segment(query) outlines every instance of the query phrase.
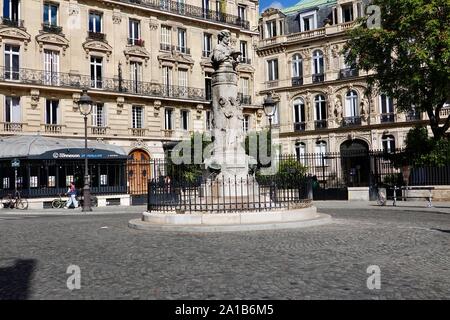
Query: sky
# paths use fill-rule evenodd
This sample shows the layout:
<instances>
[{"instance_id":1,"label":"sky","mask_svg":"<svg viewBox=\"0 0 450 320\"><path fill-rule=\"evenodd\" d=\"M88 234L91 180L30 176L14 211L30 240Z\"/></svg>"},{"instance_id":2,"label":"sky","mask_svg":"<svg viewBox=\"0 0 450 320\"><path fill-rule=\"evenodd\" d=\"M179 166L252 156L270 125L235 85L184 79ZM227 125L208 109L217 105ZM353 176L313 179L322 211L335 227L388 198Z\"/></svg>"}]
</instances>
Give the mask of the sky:
<instances>
[{"instance_id":1,"label":"sky","mask_svg":"<svg viewBox=\"0 0 450 320\"><path fill-rule=\"evenodd\" d=\"M301 0L260 0L259 5L260 3L260 12L262 12L266 9L270 7L278 8L280 9L289 7L299 2Z\"/></svg>"}]
</instances>

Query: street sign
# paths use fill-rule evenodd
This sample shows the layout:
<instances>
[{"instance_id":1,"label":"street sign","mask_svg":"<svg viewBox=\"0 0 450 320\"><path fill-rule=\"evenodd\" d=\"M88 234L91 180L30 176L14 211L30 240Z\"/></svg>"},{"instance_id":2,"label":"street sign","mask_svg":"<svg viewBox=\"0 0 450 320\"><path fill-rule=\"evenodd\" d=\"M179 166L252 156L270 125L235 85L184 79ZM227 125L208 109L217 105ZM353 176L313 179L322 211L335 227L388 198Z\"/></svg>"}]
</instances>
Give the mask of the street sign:
<instances>
[{"instance_id":1,"label":"street sign","mask_svg":"<svg viewBox=\"0 0 450 320\"><path fill-rule=\"evenodd\" d=\"M11 161L11 166L14 168L20 167L20 160L16 158L12 160Z\"/></svg>"}]
</instances>

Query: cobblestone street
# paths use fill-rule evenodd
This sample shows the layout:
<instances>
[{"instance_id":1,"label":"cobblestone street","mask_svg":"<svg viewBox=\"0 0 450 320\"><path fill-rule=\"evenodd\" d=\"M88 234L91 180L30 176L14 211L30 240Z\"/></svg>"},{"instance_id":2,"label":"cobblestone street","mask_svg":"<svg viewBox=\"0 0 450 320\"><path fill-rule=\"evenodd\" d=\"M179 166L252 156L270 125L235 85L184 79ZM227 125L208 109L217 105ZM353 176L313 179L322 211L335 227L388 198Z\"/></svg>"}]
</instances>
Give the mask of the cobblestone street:
<instances>
[{"instance_id":1,"label":"cobblestone street","mask_svg":"<svg viewBox=\"0 0 450 320\"><path fill-rule=\"evenodd\" d=\"M127 208L125 213L118 212L86 215L80 212L73 215L38 215L31 211L21 215L13 215L0 209L0 299L398 299L450 299L450 210L398 208L363 206L359 207L343 204L318 204L319 211L333 216L333 223L322 226L292 230L281 230L258 232L198 234L137 231L127 227L128 220L140 217L139 208ZM81 289L70 291L65 284L69 276L66 272L69 265L78 265L81 270ZM381 268L381 290L369 290L365 284L369 275L366 270L372 264Z\"/></svg>"}]
</instances>

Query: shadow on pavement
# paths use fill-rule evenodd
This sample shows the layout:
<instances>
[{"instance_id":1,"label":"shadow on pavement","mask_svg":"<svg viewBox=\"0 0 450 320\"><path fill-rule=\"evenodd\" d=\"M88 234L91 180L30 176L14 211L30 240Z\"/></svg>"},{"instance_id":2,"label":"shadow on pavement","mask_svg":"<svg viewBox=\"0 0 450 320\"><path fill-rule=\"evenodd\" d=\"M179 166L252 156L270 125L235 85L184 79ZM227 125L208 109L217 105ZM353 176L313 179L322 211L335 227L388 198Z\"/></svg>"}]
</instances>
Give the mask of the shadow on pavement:
<instances>
[{"instance_id":1,"label":"shadow on pavement","mask_svg":"<svg viewBox=\"0 0 450 320\"><path fill-rule=\"evenodd\" d=\"M28 298L30 293L31 284L31 280L38 260L32 259L16 259L13 265L8 267L0 267L0 300L24 300Z\"/></svg>"},{"instance_id":2,"label":"shadow on pavement","mask_svg":"<svg viewBox=\"0 0 450 320\"><path fill-rule=\"evenodd\" d=\"M449 233L450 235L450 230L446 230L434 228L431 228L431 230L437 231L445 233Z\"/></svg>"}]
</instances>

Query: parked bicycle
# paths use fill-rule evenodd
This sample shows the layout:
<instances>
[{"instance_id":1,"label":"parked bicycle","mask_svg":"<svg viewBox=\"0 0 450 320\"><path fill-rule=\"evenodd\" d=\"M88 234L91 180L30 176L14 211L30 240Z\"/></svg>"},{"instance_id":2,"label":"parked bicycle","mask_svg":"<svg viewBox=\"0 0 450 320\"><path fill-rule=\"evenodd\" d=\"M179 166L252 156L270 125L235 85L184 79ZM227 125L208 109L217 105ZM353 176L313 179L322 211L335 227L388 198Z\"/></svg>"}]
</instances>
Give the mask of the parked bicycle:
<instances>
[{"instance_id":1,"label":"parked bicycle","mask_svg":"<svg viewBox=\"0 0 450 320\"><path fill-rule=\"evenodd\" d=\"M26 198L22 198L22 197L19 191L16 191L14 195L10 194L7 195L6 199L2 200L3 207L12 209L15 208L20 210L24 210L28 209L28 201Z\"/></svg>"},{"instance_id":2,"label":"parked bicycle","mask_svg":"<svg viewBox=\"0 0 450 320\"><path fill-rule=\"evenodd\" d=\"M60 193L58 194L59 198L58 199L54 199L52 202L52 208L59 209L57 208L61 209L65 207L67 201L62 199L62 194Z\"/></svg>"}]
</instances>

